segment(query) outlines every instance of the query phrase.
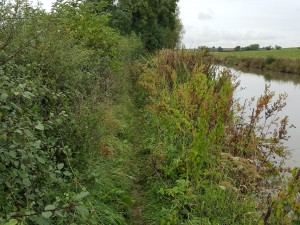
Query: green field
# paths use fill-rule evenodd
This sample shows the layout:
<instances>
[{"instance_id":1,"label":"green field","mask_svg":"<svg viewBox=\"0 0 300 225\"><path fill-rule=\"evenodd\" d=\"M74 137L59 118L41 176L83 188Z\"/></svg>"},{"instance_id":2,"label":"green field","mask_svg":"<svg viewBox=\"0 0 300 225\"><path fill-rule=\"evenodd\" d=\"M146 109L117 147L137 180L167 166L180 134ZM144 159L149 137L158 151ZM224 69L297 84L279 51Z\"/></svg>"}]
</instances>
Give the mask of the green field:
<instances>
[{"instance_id":1,"label":"green field","mask_svg":"<svg viewBox=\"0 0 300 225\"><path fill-rule=\"evenodd\" d=\"M211 54L213 54L219 56L228 56L247 57L265 57L272 56L278 58L300 58L300 49L296 48L285 48L287 49L275 50L267 50L249 51L245 51L225 52L215 52Z\"/></svg>"}]
</instances>

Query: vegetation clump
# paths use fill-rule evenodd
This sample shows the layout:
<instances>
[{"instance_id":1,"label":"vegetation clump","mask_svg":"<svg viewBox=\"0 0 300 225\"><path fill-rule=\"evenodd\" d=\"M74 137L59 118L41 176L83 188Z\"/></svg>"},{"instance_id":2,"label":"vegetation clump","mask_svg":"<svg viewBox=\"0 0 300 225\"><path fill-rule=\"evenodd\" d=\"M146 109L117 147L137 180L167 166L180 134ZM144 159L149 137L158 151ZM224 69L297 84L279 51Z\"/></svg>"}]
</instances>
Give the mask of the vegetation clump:
<instances>
[{"instance_id":1,"label":"vegetation clump","mask_svg":"<svg viewBox=\"0 0 300 225\"><path fill-rule=\"evenodd\" d=\"M154 192L163 204L164 210L160 212L162 217L161 224L170 224L186 223L195 224L254 224L263 223L262 218L264 214L257 211L257 201L254 197L254 193L259 193L266 179L275 175L280 171L280 166L271 161L275 158L285 158L288 153L283 145L283 141L287 138L286 127L288 122L287 117L280 119L276 115L285 105L286 95L282 94L277 100L272 101L274 94L266 85L265 93L257 100L255 105L248 103L241 105L233 99L233 93L238 85L234 76L228 71L217 72L214 66L210 64L210 58L206 51L176 51L164 50L151 59L149 63L142 67L142 73L139 79L139 83L145 90L147 95L146 116L148 135L146 147L151 150L148 157L149 173L154 175L149 177L150 192ZM246 115L248 108L253 106L251 115Z\"/></svg>"}]
</instances>

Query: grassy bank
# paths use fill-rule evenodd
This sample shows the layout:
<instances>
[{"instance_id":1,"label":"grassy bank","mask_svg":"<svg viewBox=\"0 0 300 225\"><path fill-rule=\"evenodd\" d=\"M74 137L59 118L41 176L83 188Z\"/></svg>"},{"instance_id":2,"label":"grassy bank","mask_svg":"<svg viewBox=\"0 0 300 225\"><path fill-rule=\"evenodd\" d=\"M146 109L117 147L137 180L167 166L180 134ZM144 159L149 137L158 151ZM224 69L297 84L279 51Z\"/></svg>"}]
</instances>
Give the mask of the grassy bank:
<instances>
[{"instance_id":1,"label":"grassy bank","mask_svg":"<svg viewBox=\"0 0 300 225\"><path fill-rule=\"evenodd\" d=\"M216 52L212 53L215 59L215 63L243 69L257 69L269 71L280 72L285 73L300 74L300 49L296 48L290 48L292 49L270 50L248 51L222 52Z\"/></svg>"},{"instance_id":2,"label":"grassy bank","mask_svg":"<svg viewBox=\"0 0 300 225\"><path fill-rule=\"evenodd\" d=\"M282 58L287 59L285 58L292 59L300 59L300 49L298 48L285 48L287 49L273 50L268 50L248 51L244 51L224 52L213 52L213 55L224 57L232 56L237 57L256 58L267 57Z\"/></svg>"}]
</instances>

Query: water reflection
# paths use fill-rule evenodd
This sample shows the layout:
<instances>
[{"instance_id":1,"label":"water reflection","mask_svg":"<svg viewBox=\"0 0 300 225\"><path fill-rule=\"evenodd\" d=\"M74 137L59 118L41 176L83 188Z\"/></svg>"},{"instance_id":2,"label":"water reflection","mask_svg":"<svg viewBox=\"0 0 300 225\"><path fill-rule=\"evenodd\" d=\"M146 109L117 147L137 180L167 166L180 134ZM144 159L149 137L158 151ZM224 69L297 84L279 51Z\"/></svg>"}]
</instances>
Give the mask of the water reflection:
<instances>
[{"instance_id":1,"label":"water reflection","mask_svg":"<svg viewBox=\"0 0 300 225\"><path fill-rule=\"evenodd\" d=\"M270 71L266 71L253 68L255 69L240 69L239 71L243 72L244 73L248 73L260 76L263 76L266 82L276 81L279 83L288 83L295 86L299 86L300 84L300 75L294 74L290 74L278 72Z\"/></svg>"},{"instance_id":2,"label":"water reflection","mask_svg":"<svg viewBox=\"0 0 300 225\"><path fill-rule=\"evenodd\" d=\"M242 102L253 97L258 98L263 92L266 84L271 84L271 89L277 95L281 93L288 93L287 105L284 109L280 114L280 116L288 115L290 123L296 126L296 128L292 128L287 131L291 137L286 144L289 149L293 150L291 159L287 160L287 165L293 167L300 167L300 100L300 76L298 75L280 73L268 72L257 70L238 71L230 68L232 72L238 75L241 83L240 87L243 87L243 89L237 91L235 97L240 99Z\"/></svg>"}]
</instances>

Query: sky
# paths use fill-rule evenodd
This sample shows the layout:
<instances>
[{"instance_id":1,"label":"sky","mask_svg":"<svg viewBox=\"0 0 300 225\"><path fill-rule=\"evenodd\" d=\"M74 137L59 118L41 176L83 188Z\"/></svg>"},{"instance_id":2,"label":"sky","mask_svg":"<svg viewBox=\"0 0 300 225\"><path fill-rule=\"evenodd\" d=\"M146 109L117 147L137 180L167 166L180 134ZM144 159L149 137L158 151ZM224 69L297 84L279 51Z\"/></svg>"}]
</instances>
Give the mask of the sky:
<instances>
[{"instance_id":1,"label":"sky","mask_svg":"<svg viewBox=\"0 0 300 225\"><path fill-rule=\"evenodd\" d=\"M183 39L183 43L187 48L200 46L217 47L225 47L246 46L257 43L262 47L272 45L279 45L283 47L300 47L300 0L180 0L179 5L180 13L180 17L184 26L185 33Z\"/></svg>"},{"instance_id":2,"label":"sky","mask_svg":"<svg viewBox=\"0 0 300 225\"><path fill-rule=\"evenodd\" d=\"M31 1L35 6L37 3L38 2L42 3L44 9L46 9L48 11L52 10L51 9L52 4L57 1L55 0L31 0Z\"/></svg>"},{"instance_id":3,"label":"sky","mask_svg":"<svg viewBox=\"0 0 300 225\"><path fill-rule=\"evenodd\" d=\"M251 44L260 44L261 47L272 45L273 46L278 45L284 47L300 47L300 0L179 0L180 15L185 31L182 41L187 48L195 48L199 46L218 47L223 47L247 46ZM45 8L49 10L54 0L41 0Z\"/></svg>"}]
</instances>

